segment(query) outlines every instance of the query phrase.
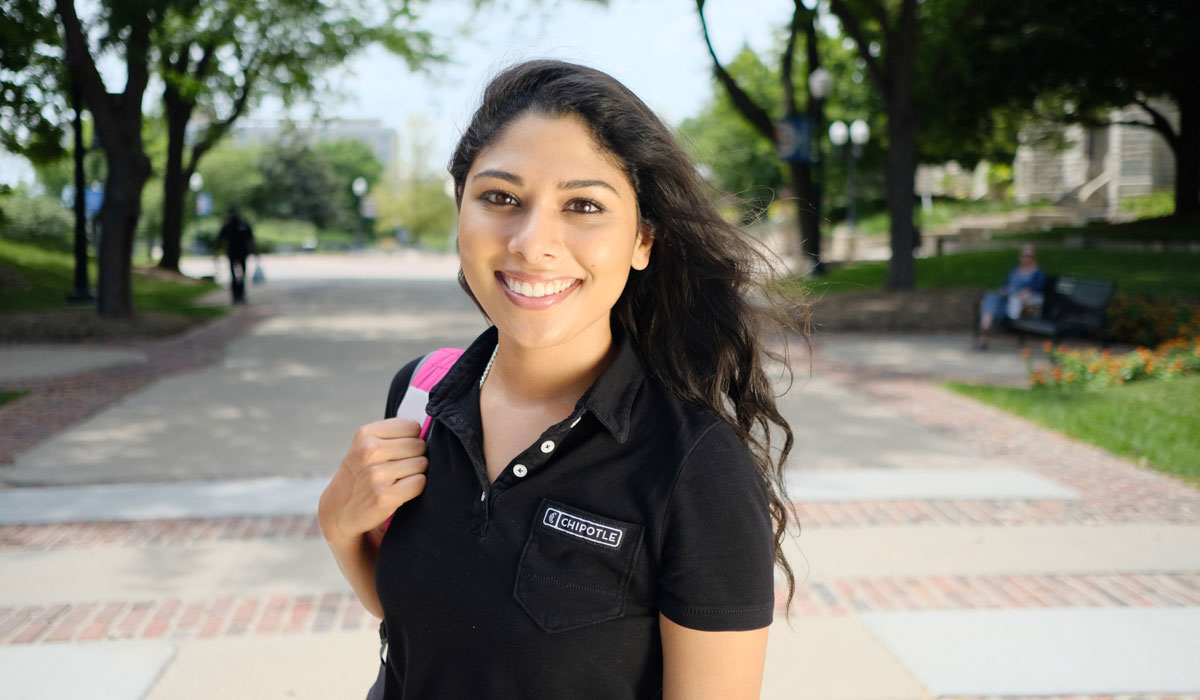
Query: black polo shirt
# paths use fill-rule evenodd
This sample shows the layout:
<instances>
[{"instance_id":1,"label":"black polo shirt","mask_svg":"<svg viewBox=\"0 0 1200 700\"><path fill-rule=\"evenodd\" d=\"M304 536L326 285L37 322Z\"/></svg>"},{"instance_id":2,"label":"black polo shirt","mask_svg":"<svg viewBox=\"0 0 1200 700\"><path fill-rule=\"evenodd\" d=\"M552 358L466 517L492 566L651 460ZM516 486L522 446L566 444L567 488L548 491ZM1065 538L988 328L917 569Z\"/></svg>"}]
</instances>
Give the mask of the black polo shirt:
<instances>
[{"instance_id":1,"label":"black polo shirt","mask_svg":"<svg viewBox=\"0 0 1200 700\"><path fill-rule=\"evenodd\" d=\"M723 421L707 409L683 402L646 373L630 343L617 333L618 349L611 364L578 402L571 416L548 429L488 484L483 453L478 381L498 338L493 327L478 338L431 393L427 410L434 420L427 438L428 473L425 493L398 509L382 544L375 573L389 637L387 699L544 698L654 698L662 693L662 658L658 613L683 626L701 630L747 630L769 626L773 615L773 542L766 490L746 447ZM416 362L395 375L386 414L394 415Z\"/></svg>"}]
</instances>

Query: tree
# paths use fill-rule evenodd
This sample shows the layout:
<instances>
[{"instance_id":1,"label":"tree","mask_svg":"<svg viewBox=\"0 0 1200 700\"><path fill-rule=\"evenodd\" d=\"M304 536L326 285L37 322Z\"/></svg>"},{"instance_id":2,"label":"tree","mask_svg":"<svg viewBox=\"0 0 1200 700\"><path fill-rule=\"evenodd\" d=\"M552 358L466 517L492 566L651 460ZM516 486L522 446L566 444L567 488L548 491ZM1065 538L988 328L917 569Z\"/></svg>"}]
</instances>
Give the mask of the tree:
<instances>
[{"instance_id":1,"label":"tree","mask_svg":"<svg viewBox=\"0 0 1200 700\"><path fill-rule=\"evenodd\" d=\"M714 95L700 114L680 124L680 134L691 147L697 160L711 170L711 179L719 189L732 194L743 224L751 223L771 201L776 191L786 184L788 171L770 143L745 120L733 105L726 90L714 83ZM826 119L850 121L861 119L869 123L874 134L882 131L881 104L858 66L853 51L842 48L840 41L821 41L822 66L832 75L833 88L824 105ZM776 104L780 102L780 83L778 72L772 69L749 48L745 48L727 67L728 71L758 104ZM840 200L844 192L846 161L837 151L825 150L821 165L823 216L833 219L831 202ZM871 141L864 149L862 160L869 168L883 154L876 141Z\"/></svg>"},{"instance_id":2,"label":"tree","mask_svg":"<svg viewBox=\"0 0 1200 700\"><path fill-rule=\"evenodd\" d=\"M9 0L0 16L0 133L0 145L12 152L24 155L37 165L61 159L65 153L63 146L68 80L59 57L51 52L59 45L59 32L53 17L45 14L40 0Z\"/></svg>"},{"instance_id":3,"label":"tree","mask_svg":"<svg viewBox=\"0 0 1200 700\"><path fill-rule=\"evenodd\" d=\"M257 97L267 92L281 95L285 101L312 94L324 87L319 78L326 68L340 64L355 51L375 41L406 60L413 69L436 57L430 47L430 34L409 27L413 15L408 1L381 12L377 4L358 0L325 3L320 0L224 0L202 3L193 1L179 7L155 38L160 51L159 72L165 84L163 96L169 135L168 157L164 173L163 254L159 267L178 270L184 201L188 182L206 152L212 148ZM187 149L188 127L197 112L204 114L204 122Z\"/></svg>"},{"instance_id":4,"label":"tree","mask_svg":"<svg viewBox=\"0 0 1200 700\"><path fill-rule=\"evenodd\" d=\"M915 287L915 267L912 254L916 241L913 211L917 157L917 136L920 123L914 89L916 78L919 33L918 0L829 0L830 9L840 22L844 33L856 44L859 55L866 65L868 75L883 99L887 115L887 152L886 171L888 211L891 223L891 255L887 280L888 289L910 289Z\"/></svg>"},{"instance_id":5,"label":"tree","mask_svg":"<svg viewBox=\"0 0 1200 700\"><path fill-rule=\"evenodd\" d=\"M426 165L429 161L433 143L429 130L429 124L423 117L410 117L406 124L407 145L403 164L372 190L378 209L375 225L376 233L389 234L405 228L409 233L411 242L415 243L428 236L446 233L453 228L457 215L457 208L453 197L446 193L445 176L427 171Z\"/></svg>"},{"instance_id":6,"label":"tree","mask_svg":"<svg viewBox=\"0 0 1200 700\"><path fill-rule=\"evenodd\" d=\"M717 84L713 97L702 113L685 121L679 126L684 142L691 146L695 158L711 170L711 180L717 188L732 195L743 225L752 223L774 199L775 193L785 185L787 175L783 164L776 154L773 142L765 139L744 117L733 104L728 92ZM779 76L767 67L751 49L745 47L726 69L758 104L778 103Z\"/></svg>"},{"instance_id":7,"label":"tree","mask_svg":"<svg viewBox=\"0 0 1200 700\"><path fill-rule=\"evenodd\" d=\"M1096 127L1122 123L1154 130L1163 137L1175 155L1175 214L1180 217L1200 217L1200 82L1195 75L1200 62L1200 44L1188 29L1200 26L1200 5L1193 0L1107 0L1103 3L1078 0L1044 3L1031 0L1014 0L999 7L984 2L974 23L961 26L967 40L983 36L989 43L988 62L981 61L976 76L992 84L995 103L1014 105L1045 119ZM1180 110L1177 126L1152 104L1152 98L1166 98ZM1113 121L1112 111L1135 104L1142 116Z\"/></svg>"},{"instance_id":8,"label":"tree","mask_svg":"<svg viewBox=\"0 0 1200 700\"><path fill-rule=\"evenodd\" d=\"M126 83L122 93L111 93L97 67L96 57L87 31L77 14L73 0L55 0L55 10L61 24L67 65L79 85L90 111L106 157L107 169L104 203L99 214L100 229L99 276L97 310L104 317L127 317L133 314L131 283L133 243L140 211L142 189L152 170L141 140L143 96L149 80L150 40L153 29L161 21L169 6L169 0L140 0L136 2L110 2L101 8L105 33L100 44L118 48L125 65Z\"/></svg>"},{"instance_id":9,"label":"tree","mask_svg":"<svg viewBox=\"0 0 1200 700\"><path fill-rule=\"evenodd\" d=\"M294 136L286 140L265 148L257 161L263 182L254 201L254 209L260 216L308 221L318 228L330 228L338 222L339 212L335 198L337 186L327 162L299 138Z\"/></svg>"},{"instance_id":10,"label":"tree","mask_svg":"<svg viewBox=\"0 0 1200 700\"><path fill-rule=\"evenodd\" d=\"M233 146L226 141L219 144L211 150L197 168L204 181L204 189L212 196L212 210L216 213L223 213L233 206L249 209L259 198L258 193L264 182L264 176L258 165L260 155L257 150L238 148Z\"/></svg>"},{"instance_id":11,"label":"tree","mask_svg":"<svg viewBox=\"0 0 1200 700\"><path fill-rule=\"evenodd\" d=\"M361 142L354 140L340 140L317 143L313 150L325 163L330 173L334 188L331 195L338 213L336 228L357 232L363 229L363 221L361 216L362 198L353 191L354 182L360 177L364 180L368 189L374 186L380 179L383 173L383 165L372 150Z\"/></svg>"},{"instance_id":12,"label":"tree","mask_svg":"<svg viewBox=\"0 0 1200 700\"><path fill-rule=\"evenodd\" d=\"M793 0L794 8L784 49L780 57L779 77L784 119L793 121L799 114L794 77L796 42L800 33L804 32L806 53L806 75L810 76L820 68L816 29L817 11L806 9L801 0ZM803 252L809 259L814 274L821 274L823 270L820 253L819 212L819 193L814 184L812 168L809 162L790 161L788 165L790 179L797 205L798 234ZM728 93L732 104L761 136L777 146L780 136L768 109L756 101L721 63L713 49L704 12L705 0L695 0L704 39L713 63L715 76ZM815 136L823 132L822 100L813 95L811 80L805 79L806 116Z\"/></svg>"}]
</instances>

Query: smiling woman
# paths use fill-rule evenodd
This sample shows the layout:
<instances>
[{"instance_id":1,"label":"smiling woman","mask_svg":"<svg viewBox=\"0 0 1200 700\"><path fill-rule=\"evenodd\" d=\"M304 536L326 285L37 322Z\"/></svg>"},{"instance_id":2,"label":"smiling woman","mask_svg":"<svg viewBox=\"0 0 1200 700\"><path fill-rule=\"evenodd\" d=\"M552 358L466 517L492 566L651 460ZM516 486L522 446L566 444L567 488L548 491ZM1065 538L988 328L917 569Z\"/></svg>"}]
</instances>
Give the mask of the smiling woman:
<instances>
[{"instance_id":1,"label":"smiling woman","mask_svg":"<svg viewBox=\"0 0 1200 700\"><path fill-rule=\"evenodd\" d=\"M459 209L460 283L493 325L448 366L428 395L429 432L395 415L430 371L417 359L395 375L384 420L361 428L320 502L320 525L338 563L367 608L383 618L389 644L382 697L460 698L464 697L753 698L760 692L767 633L775 607L773 565L780 566L791 594L792 574L779 549L790 515L782 477L793 434L779 413L766 371L765 330L790 328L789 315L762 280L766 261L715 211L709 191L664 124L626 88L599 71L561 62L535 61L513 67L492 80L450 163Z\"/></svg>"}]
</instances>

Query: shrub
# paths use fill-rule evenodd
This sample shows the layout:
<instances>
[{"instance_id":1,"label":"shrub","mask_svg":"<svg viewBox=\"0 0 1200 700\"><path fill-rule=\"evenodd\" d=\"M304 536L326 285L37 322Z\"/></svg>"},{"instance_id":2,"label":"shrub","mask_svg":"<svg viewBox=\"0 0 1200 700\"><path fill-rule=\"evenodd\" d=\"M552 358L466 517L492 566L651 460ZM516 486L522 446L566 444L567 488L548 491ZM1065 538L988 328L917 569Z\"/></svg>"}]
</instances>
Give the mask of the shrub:
<instances>
[{"instance_id":1,"label":"shrub","mask_svg":"<svg viewBox=\"0 0 1200 700\"><path fill-rule=\"evenodd\" d=\"M69 252L73 249L74 219L71 213L60 201L48 196L32 197L20 191L0 197L0 208L2 215L0 226L0 238L16 242L31 244L49 250Z\"/></svg>"},{"instance_id":2,"label":"shrub","mask_svg":"<svg viewBox=\"0 0 1200 700\"><path fill-rule=\"evenodd\" d=\"M1094 349L1071 349L1064 346L1055 347L1048 341L1045 346L1053 366L1050 370L1030 370L1030 377L1033 388L1070 389L1089 389L1109 387L1135 381L1152 379L1169 380L1182 376L1200 374L1200 334L1191 338L1178 338L1162 343L1153 351L1142 346L1126 354L1115 354L1108 350L1098 351ZM1022 353L1029 363L1029 354L1027 350Z\"/></svg>"},{"instance_id":3,"label":"shrub","mask_svg":"<svg viewBox=\"0 0 1200 700\"><path fill-rule=\"evenodd\" d=\"M1200 304L1177 299L1160 299L1144 295L1118 294L1113 298L1108 309L1108 335L1112 340L1146 346L1156 346L1172 338L1200 336Z\"/></svg>"}]
</instances>

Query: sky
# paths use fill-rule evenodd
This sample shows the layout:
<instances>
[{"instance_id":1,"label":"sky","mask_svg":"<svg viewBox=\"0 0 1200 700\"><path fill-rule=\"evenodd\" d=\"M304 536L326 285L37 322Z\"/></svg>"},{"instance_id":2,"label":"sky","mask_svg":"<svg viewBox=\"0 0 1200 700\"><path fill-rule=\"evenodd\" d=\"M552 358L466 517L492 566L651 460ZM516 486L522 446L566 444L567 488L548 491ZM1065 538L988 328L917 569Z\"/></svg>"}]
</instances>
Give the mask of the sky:
<instances>
[{"instance_id":1,"label":"sky","mask_svg":"<svg viewBox=\"0 0 1200 700\"><path fill-rule=\"evenodd\" d=\"M427 2L418 24L436 33L451 61L424 74L411 72L402 60L377 47L367 48L330 76L340 93L286 109L276 100L267 99L248 116L264 120L290 116L303 122L315 112L326 118L377 119L400 132L402 160L410 150L409 141L415 134L428 143L429 169L442 170L489 77L508 65L524 59L550 57L583 63L608 72L634 91L672 126L699 112L712 95L711 64L701 34L693 0L609 0L606 6L583 0L497 0L473 15L466 0ZM773 50L790 16L791 3L782 0L709 0L705 11L715 49L722 62L730 61L746 44L759 51ZM32 172L18 161L0 153L0 183L32 179ZM111 90L124 84L123 66L117 60L102 66ZM147 92L147 107L162 93L152 85Z\"/></svg>"},{"instance_id":2,"label":"sky","mask_svg":"<svg viewBox=\"0 0 1200 700\"><path fill-rule=\"evenodd\" d=\"M352 60L338 79L345 99L326 98L317 105L323 117L376 118L400 132L402 144L418 130L430 141L431 166L441 169L474 109L487 80L506 66L524 59L550 57L586 64L609 73L629 87L672 126L700 112L712 93L711 62L701 36L694 0L610 0L606 7L581 0L508 0L472 15L461 3L436 2L419 24L445 36L451 28L466 27L467 35L443 42L451 61L425 74L413 74L402 61L380 48L370 48ZM775 37L790 17L790 4L781 0L710 0L706 13L715 49L722 61L729 61L746 45L766 51L777 43ZM275 118L286 112L277 102L268 101L255 111L254 117ZM289 110L292 117L303 119L312 113L311 106L302 105Z\"/></svg>"}]
</instances>

